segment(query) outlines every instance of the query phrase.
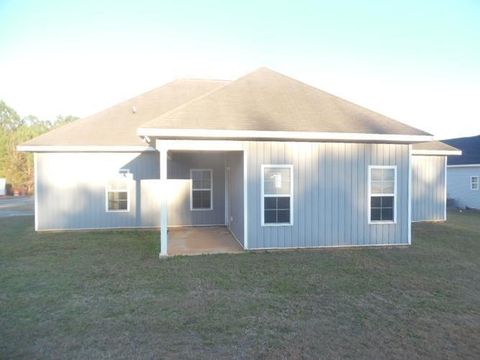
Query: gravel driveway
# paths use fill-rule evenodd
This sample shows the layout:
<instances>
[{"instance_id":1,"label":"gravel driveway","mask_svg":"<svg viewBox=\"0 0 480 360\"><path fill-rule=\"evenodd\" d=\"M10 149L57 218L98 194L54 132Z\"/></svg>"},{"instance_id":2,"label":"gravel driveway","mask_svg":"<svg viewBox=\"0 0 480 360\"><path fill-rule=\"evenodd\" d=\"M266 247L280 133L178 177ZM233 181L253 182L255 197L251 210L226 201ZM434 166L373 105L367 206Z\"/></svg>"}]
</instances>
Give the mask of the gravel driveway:
<instances>
[{"instance_id":1,"label":"gravel driveway","mask_svg":"<svg viewBox=\"0 0 480 360\"><path fill-rule=\"evenodd\" d=\"M23 216L34 216L34 198L30 196L26 197L10 197L0 197L0 217Z\"/></svg>"}]
</instances>

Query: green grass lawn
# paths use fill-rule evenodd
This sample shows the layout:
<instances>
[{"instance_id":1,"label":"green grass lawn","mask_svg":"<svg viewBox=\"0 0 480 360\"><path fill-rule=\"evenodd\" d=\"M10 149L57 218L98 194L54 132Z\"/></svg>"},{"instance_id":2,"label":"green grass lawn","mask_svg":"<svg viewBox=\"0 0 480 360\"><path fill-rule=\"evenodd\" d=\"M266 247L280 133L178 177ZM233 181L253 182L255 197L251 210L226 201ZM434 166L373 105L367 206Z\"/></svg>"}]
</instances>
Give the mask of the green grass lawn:
<instances>
[{"instance_id":1,"label":"green grass lawn","mask_svg":"<svg viewBox=\"0 0 480 360\"><path fill-rule=\"evenodd\" d=\"M480 358L480 212L451 213L447 224L414 224L414 245L407 248L348 249L178 257L158 260L158 233L147 231L83 232L35 234L32 217L0 218L0 358L196 358L348 358L353 359Z\"/></svg>"}]
</instances>

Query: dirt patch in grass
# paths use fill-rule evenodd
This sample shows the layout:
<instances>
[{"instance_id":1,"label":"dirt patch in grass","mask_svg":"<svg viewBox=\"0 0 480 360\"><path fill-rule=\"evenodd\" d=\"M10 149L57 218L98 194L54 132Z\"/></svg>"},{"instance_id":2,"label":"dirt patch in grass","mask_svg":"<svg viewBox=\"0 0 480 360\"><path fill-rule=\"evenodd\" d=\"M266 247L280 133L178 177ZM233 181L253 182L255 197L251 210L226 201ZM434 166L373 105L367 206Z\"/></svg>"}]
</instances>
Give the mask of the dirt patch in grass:
<instances>
[{"instance_id":1,"label":"dirt patch in grass","mask_svg":"<svg viewBox=\"0 0 480 360\"><path fill-rule=\"evenodd\" d=\"M480 214L471 212L451 213L446 224L414 224L414 244L407 248L349 249L330 251L301 251L169 258L158 261L158 232L129 231L62 233L34 233L32 218L0 218L0 357L5 358L215 358L341 358L352 359L479 358L480 351Z\"/></svg>"}]
</instances>

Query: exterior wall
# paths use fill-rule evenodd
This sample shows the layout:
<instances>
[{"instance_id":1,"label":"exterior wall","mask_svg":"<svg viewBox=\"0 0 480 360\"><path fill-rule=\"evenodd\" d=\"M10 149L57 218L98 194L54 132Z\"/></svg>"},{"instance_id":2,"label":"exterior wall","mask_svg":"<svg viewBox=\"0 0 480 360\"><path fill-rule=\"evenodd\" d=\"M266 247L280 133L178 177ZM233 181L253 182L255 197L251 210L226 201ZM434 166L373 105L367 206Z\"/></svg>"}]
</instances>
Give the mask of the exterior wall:
<instances>
[{"instance_id":1,"label":"exterior wall","mask_svg":"<svg viewBox=\"0 0 480 360\"><path fill-rule=\"evenodd\" d=\"M447 167L447 180L448 198L454 200L455 206L463 208L467 207L471 208L480 209L480 190L471 190L470 179L471 176L480 176L480 166L473 166L469 167Z\"/></svg>"},{"instance_id":2,"label":"exterior wall","mask_svg":"<svg viewBox=\"0 0 480 360\"><path fill-rule=\"evenodd\" d=\"M389 244L408 244L409 236L408 200L409 146L397 144L322 143L298 142L249 142L244 145L248 151L248 249L273 248L372 245ZM261 226L261 164L292 164L294 176L293 226ZM368 224L368 165L397 165L397 171L396 224Z\"/></svg>"},{"instance_id":3,"label":"exterior wall","mask_svg":"<svg viewBox=\"0 0 480 360\"><path fill-rule=\"evenodd\" d=\"M226 173L229 175L228 186L228 198L227 202L228 206L228 216L227 223L230 230L239 242L244 246L244 211L243 174L243 152L233 152L227 154L227 165L230 170Z\"/></svg>"},{"instance_id":4,"label":"exterior wall","mask_svg":"<svg viewBox=\"0 0 480 360\"><path fill-rule=\"evenodd\" d=\"M159 201L161 190L159 176L159 152L146 152L144 153L37 153L37 182L38 230L59 230L146 227L160 227L160 205ZM225 155L221 153L177 153L170 154L168 173L169 179L169 224L173 226L178 225L204 225L225 224ZM213 170L213 211L190 211L190 168L209 168ZM130 186L130 212L106 212L106 199L105 186L108 180L122 168L128 168L134 176Z\"/></svg>"},{"instance_id":5,"label":"exterior wall","mask_svg":"<svg viewBox=\"0 0 480 360\"><path fill-rule=\"evenodd\" d=\"M230 167L231 183L229 193L233 204L239 204L231 208L233 219L229 225L236 236L248 249L399 244L409 244L408 199L409 145L396 144L321 143L305 142L273 142L251 141L242 143L247 158L248 242L243 231L243 187L243 164L234 157L242 153L200 152L187 152L173 151L169 153L169 186L166 190L170 197L169 225L225 224L225 164ZM159 184L159 157L157 152L145 153L37 153L38 189L38 222L40 230L57 229L148 227L159 225L159 195L161 190ZM292 164L294 177L293 226L261 226L261 164ZM396 224L368 224L368 165L397 165ZM105 184L111 175L117 173L120 168L130 168L134 178L131 190L131 206L129 213L106 213L105 208ZM190 196L189 168L212 168L214 181L213 211L191 212L189 208Z\"/></svg>"},{"instance_id":6,"label":"exterior wall","mask_svg":"<svg viewBox=\"0 0 480 360\"><path fill-rule=\"evenodd\" d=\"M222 152L172 152L169 152L168 166L169 198L169 225L225 225L225 169L226 155ZM213 178L213 210L190 210L190 194L191 188L190 173L190 169L211 169Z\"/></svg>"},{"instance_id":7,"label":"exterior wall","mask_svg":"<svg viewBox=\"0 0 480 360\"><path fill-rule=\"evenodd\" d=\"M146 153L36 153L37 189L37 218L38 230L138 227L155 225L153 219L142 219L142 213L147 213L154 208L148 208L153 203L141 203L148 196L137 196L146 192L143 185L152 179L159 179L159 162L158 153L154 152ZM105 184L113 174L117 174L120 168L128 168L133 175L133 180L130 186L130 212L106 212L106 201Z\"/></svg>"},{"instance_id":8,"label":"exterior wall","mask_svg":"<svg viewBox=\"0 0 480 360\"><path fill-rule=\"evenodd\" d=\"M446 160L445 156L426 156L414 155L412 159L412 221L446 221L446 204L445 163Z\"/></svg>"}]
</instances>

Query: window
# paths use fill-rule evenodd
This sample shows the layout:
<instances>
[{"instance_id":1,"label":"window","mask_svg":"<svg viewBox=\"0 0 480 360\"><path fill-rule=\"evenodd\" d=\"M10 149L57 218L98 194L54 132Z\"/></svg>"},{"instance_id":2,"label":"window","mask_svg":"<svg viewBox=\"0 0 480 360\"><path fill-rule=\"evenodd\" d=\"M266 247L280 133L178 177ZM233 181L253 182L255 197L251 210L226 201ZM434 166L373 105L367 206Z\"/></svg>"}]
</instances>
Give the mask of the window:
<instances>
[{"instance_id":1,"label":"window","mask_svg":"<svg viewBox=\"0 0 480 360\"><path fill-rule=\"evenodd\" d=\"M208 169L190 169L191 185L191 210L212 210L213 208L212 204L213 184L212 170Z\"/></svg>"},{"instance_id":2,"label":"window","mask_svg":"<svg viewBox=\"0 0 480 360\"><path fill-rule=\"evenodd\" d=\"M292 225L293 201L293 165L262 165L262 225Z\"/></svg>"},{"instance_id":3,"label":"window","mask_svg":"<svg viewBox=\"0 0 480 360\"><path fill-rule=\"evenodd\" d=\"M127 172L121 172L120 174L113 178L108 181L106 187L106 212L129 212L129 181L132 175Z\"/></svg>"},{"instance_id":4,"label":"window","mask_svg":"<svg viewBox=\"0 0 480 360\"><path fill-rule=\"evenodd\" d=\"M471 186L471 190L479 190L480 183L479 182L480 177L478 176L471 176L471 180L470 184Z\"/></svg>"},{"instance_id":5,"label":"window","mask_svg":"<svg viewBox=\"0 0 480 360\"><path fill-rule=\"evenodd\" d=\"M396 166L369 166L369 223L380 223L384 222L389 223L395 222L396 216Z\"/></svg>"}]
</instances>

